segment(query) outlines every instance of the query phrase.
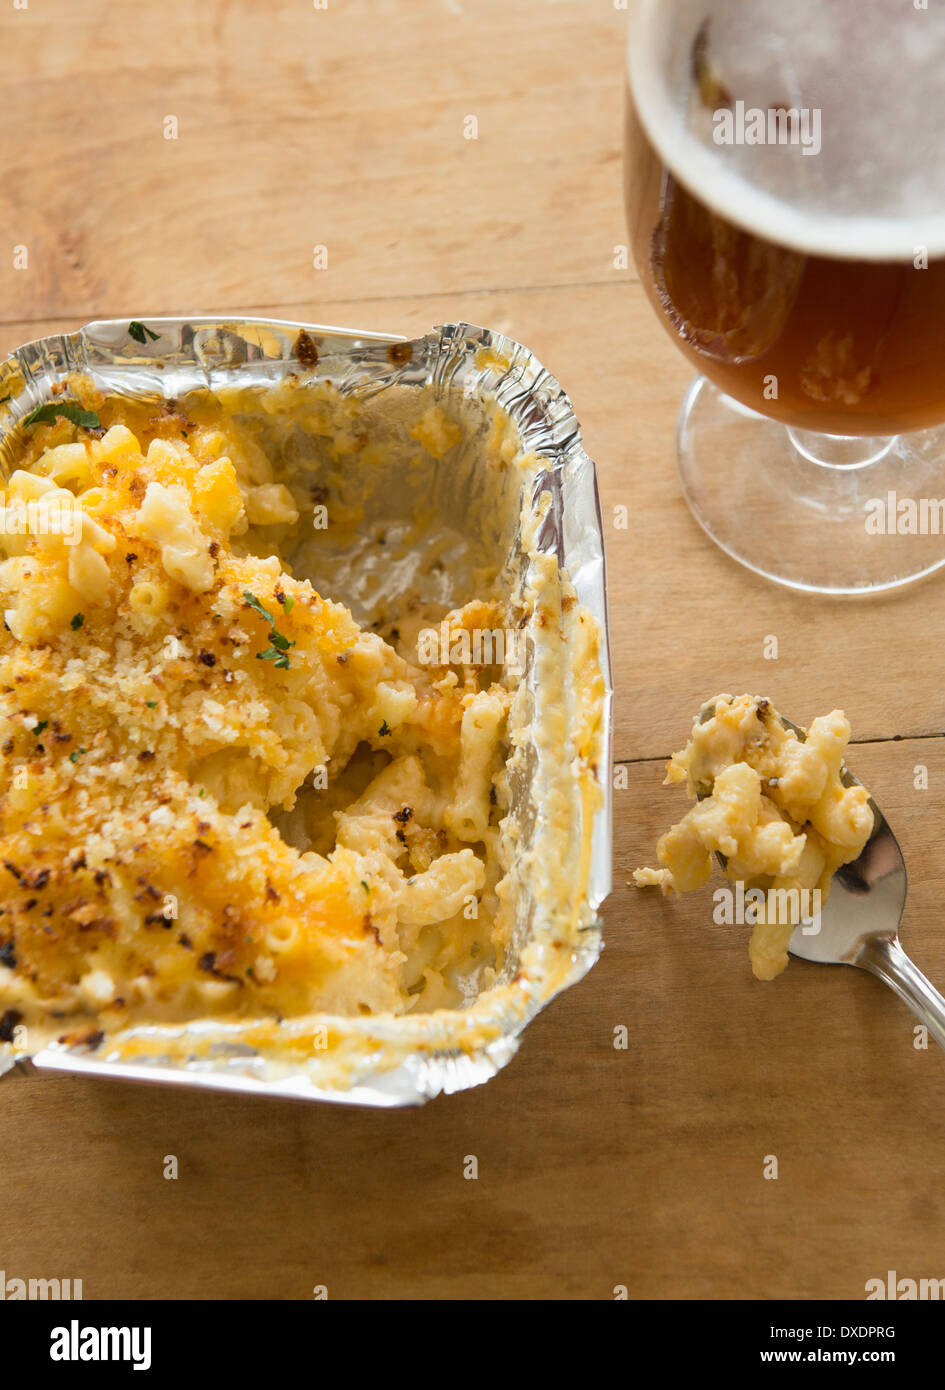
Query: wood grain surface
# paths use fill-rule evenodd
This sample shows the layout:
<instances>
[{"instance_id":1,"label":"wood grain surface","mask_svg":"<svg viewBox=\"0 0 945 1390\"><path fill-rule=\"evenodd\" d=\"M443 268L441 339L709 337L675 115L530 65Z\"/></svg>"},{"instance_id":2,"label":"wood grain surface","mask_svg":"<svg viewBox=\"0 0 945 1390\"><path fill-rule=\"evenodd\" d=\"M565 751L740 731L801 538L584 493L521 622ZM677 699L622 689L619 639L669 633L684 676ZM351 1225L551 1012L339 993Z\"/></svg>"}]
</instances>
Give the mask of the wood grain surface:
<instances>
[{"instance_id":1,"label":"wood grain surface","mask_svg":"<svg viewBox=\"0 0 945 1390\"><path fill-rule=\"evenodd\" d=\"M902 940L930 976L945 982L941 829L945 822L945 709L938 635L945 630L945 580L868 603L816 601L770 587L726 559L698 530L677 490L673 458L674 417L690 372L614 251L626 242L620 190L623 12L609 0L271 0L132 6L112 0L32 0L0 11L0 63L6 90L0 250L0 350L104 316L233 311L413 334L457 318L503 330L530 346L570 392L599 474L606 522L617 690L616 757L628 776L615 795L615 879L601 964L527 1029L518 1058L489 1085L406 1112L362 1111L64 1078L13 1076L2 1083L0 1266L9 1277L82 1277L85 1297L306 1299L322 1284L331 1298L604 1298L624 1284L631 1298L861 1298L871 1276L945 1276L945 1058L914 1046L913 1019L886 988L859 971L795 963L772 985L751 979L743 929L713 927L708 890L675 905L625 886L680 806L680 793L661 787L664 757L683 741L700 701L722 689L768 693L796 722L843 705L859 741L849 761L885 809L907 855L910 883ZM166 1154L179 1158L178 1180L163 1178ZM466 1156L478 1157L478 1180L464 1179ZM28 248L28 269L13 269L16 246ZM763 1177L768 1155L779 1162L778 1180ZM778 638L778 660L763 657L770 635Z\"/></svg>"}]
</instances>

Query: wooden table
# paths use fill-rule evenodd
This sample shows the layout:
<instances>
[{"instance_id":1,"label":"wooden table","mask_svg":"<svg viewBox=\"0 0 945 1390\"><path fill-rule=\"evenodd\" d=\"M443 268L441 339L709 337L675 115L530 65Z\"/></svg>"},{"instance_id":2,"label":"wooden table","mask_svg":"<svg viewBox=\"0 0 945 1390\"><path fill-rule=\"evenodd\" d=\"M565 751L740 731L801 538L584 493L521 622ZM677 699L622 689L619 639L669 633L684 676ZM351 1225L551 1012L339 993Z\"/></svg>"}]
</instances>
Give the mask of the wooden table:
<instances>
[{"instance_id":1,"label":"wooden table","mask_svg":"<svg viewBox=\"0 0 945 1390\"><path fill-rule=\"evenodd\" d=\"M325 10L303 0L223 0L120 8L103 0L34 0L26 10L0 10L7 142L0 272L3 348L101 316L237 311L413 334L454 318L499 328L531 346L571 393L600 475L607 527L618 698L616 756L629 775L616 798L615 891L606 908L606 949L599 966L528 1029L518 1058L485 1088L393 1113L240 1099L69 1078L12 1078L2 1084L0 1264L9 1277L82 1277L86 1297L307 1299L322 1284L331 1298L604 1298L624 1284L632 1298L862 1297L869 1277L944 1275L945 1066L938 1048L915 1049L912 1016L866 974L796 963L770 986L751 979L742 932L712 926L708 891L675 905L625 886L680 803L661 783L664 757L683 741L694 708L720 688L766 692L797 721L843 705L860 740L852 763L886 810L907 855L911 883L903 939L930 976L945 981L940 828L945 822L945 696L938 677L945 580L865 605L809 600L761 583L715 550L690 517L675 483L672 424L689 370L652 315L632 271L613 268L625 235L620 190L623 13L605 0L329 0ZM179 1156L179 1180L163 1178L165 1154ZM463 1179L466 1155L478 1156L478 1181ZM779 660L763 659L767 635L779 637ZM617 505L629 507L628 530L610 524ZM13 269L14 246L27 246L28 269ZM916 765L928 767L928 790L914 789ZM779 1158L778 1180L763 1177L767 1155ZM612 1046L617 1026L630 1030L627 1050Z\"/></svg>"}]
</instances>

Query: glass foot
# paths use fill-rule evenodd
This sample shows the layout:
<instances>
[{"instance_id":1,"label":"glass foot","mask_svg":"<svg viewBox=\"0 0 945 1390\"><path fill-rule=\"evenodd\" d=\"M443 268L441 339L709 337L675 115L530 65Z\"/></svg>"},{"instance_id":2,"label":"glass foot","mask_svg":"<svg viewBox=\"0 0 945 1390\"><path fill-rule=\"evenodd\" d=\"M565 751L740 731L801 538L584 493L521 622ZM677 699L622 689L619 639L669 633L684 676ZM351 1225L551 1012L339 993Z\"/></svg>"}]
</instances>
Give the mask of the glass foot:
<instances>
[{"instance_id":1,"label":"glass foot","mask_svg":"<svg viewBox=\"0 0 945 1390\"><path fill-rule=\"evenodd\" d=\"M740 405L703 378L696 378L683 401L677 432L677 463L684 495L698 523L725 552L759 575L796 590L837 595L885 591L913 582L945 565L945 428L885 438L837 437L790 429Z\"/></svg>"}]
</instances>

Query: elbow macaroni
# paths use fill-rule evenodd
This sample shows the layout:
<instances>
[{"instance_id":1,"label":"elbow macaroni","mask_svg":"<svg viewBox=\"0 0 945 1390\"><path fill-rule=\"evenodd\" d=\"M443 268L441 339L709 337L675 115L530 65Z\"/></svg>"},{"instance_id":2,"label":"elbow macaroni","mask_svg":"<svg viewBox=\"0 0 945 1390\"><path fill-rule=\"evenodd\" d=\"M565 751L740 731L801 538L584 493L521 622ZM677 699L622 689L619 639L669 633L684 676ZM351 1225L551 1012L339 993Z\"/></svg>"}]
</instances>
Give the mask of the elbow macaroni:
<instances>
[{"instance_id":1,"label":"elbow macaroni","mask_svg":"<svg viewBox=\"0 0 945 1390\"><path fill-rule=\"evenodd\" d=\"M784 725L767 700L725 695L715 698L713 718L694 724L689 744L669 761L666 783L684 783L696 803L658 842L659 869L640 868L632 875L638 887L659 885L664 893L685 892L702 885L712 874L712 854L724 855L726 877L749 888L789 895L777 900L793 908L770 921L766 912L754 925L749 950L754 974L769 980L786 968L788 944L799 919L794 909L800 890L817 891L825 903L835 871L858 856L874 828L868 793L863 786L842 784L843 758L850 736L850 725L840 709L813 721L803 740Z\"/></svg>"},{"instance_id":2,"label":"elbow macaroni","mask_svg":"<svg viewBox=\"0 0 945 1390\"><path fill-rule=\"evenodd\" d=\"M498 693L486 691L470 696L463 714L460 739L460 763L454 799L447 813L448 824L460 840L473 842L482 840L486 833L491 812L490 797L497 768L502 728L506 713L506 703Z\"/></svg>"},{"instance_id":3,"label":"elbow macaroni","mask_svg":"<svg viewBox=\"0 0 945 1390\"><path fill-rule=\"evenodd\" d=\"M131 534L145 539L160 549L162 565L168 576L196 594L212 587L213 571L207 538L203 535L190 509L190 500L184 488L177 485L167 487L157 482L151 482L131 527Z\"/></svg>"}]
</instances>

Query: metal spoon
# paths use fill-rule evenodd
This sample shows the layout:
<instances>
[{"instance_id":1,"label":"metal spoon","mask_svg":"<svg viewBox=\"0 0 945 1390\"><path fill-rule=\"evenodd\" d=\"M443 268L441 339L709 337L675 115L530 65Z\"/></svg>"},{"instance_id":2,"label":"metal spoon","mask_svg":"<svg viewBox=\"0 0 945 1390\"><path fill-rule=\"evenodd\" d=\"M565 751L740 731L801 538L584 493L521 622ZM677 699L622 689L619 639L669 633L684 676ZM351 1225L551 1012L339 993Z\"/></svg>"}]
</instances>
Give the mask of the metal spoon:
<instances>
[{"instance_id":1,"label":"metal spoon","mask_svg":"<svg viewBox=\"0 0 945 1390\"><path fill-rule=\"evenodd\" d=\"M792 955L814 962L852 965L870 971L894 991L927 1028L931 1036L945 1049L945 999L909 958L900 944L898 932L907 891L907 874L901 849L881 810L872 798L868 801L874 817L873 832L857 859L841 867L834 875L829 896L821 912L819 933L805 934L802 925L795 929L788 948ZM807 732L781 715L782 724L804 742ZM840 778L846 786L863 784L843 765ZM699 723L705 723L715 712L714 701L700 710Z\"/></svg>"}]
</instances>

